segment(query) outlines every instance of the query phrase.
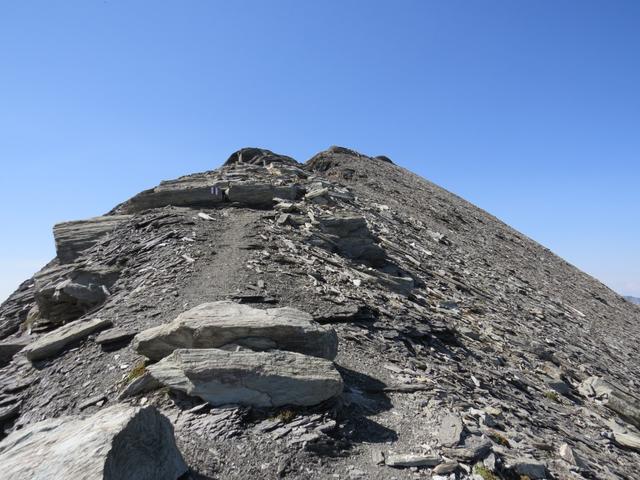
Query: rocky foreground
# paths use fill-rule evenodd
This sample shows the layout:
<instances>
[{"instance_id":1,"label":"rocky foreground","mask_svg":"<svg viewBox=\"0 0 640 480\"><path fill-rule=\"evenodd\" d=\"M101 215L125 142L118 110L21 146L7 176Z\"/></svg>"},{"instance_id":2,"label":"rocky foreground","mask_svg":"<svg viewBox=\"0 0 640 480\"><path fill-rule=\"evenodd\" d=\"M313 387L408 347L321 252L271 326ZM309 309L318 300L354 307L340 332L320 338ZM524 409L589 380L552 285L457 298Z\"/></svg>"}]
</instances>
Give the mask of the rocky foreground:
<instances>
[{"instance_id":1,"label":"rocky foreground","mask_svg":"<svg viewBox=\"0 0 640 480\"><path fill-rule=\"evenodd\" d=\"M233 154L220 169L165 182L132 198L101 217L58 224L53 228L58 256L19 288L0 308L0 471L10 479L245 479L249 478L352 479L635 479L640 465L640 322L640 309L545 249L478 208L399 167L385 157L370 157L334 146L303 164L266 150L244 149Z\"/></svg>"}]
</instances>

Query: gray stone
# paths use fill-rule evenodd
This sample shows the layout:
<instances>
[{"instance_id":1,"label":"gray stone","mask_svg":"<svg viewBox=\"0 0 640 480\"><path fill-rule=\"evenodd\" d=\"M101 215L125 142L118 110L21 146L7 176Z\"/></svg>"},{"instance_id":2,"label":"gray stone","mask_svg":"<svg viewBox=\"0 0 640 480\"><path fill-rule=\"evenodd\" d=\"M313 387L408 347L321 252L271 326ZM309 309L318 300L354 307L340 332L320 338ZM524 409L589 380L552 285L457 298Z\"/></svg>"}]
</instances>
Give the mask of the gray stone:
<instances>
[{"instance_id":1,"label":"gray stone","mask_svg":"<svg viewBox=\"0 0 640 480\"><path fill-rule=\"evenodd\" d=\"M462 434L464 430L464 426L459 416L455 414L447 414L441 421L438 433L438 440L441 445L447 447L452 447L456 445L460 442Z\"/></svg>"},{"instance_id":2,"label":"gray stone","mask_svg":"<svg viewBox=\"0 0 640 480\"><path fill-rule=\"evenodd\" d=\"M373 265L380 265L384 263L386 256L384 251L376 242L375 238L371 232L364 217L353 215L338 215L318 219L319 232L314 232L309 239L310 243L332 251L335 251L348 258L368 262Z\"/></svg>"},{"instance_id":3,"label":"gray stone","mask_svg":"<svg viewBox=\"0 0 640 480\"><path fill-rule=\"evenodd\" d=\"M565 443L559 447L559 453L560 457L572 465L576 466L580 468L586 468L586 463L578 453L572 447Z\"/></svg>"},{"instance_id":4,"label":"gray stone","mask_svg":"<svg viewBox=\"0 0 640 480\"><path fill-rule=\"evenodd\" d=\"M441 463L443 458L436 454L430 454L426 455L420 454L396 454L390 453L385 456L385 463L387 466L400 468L411 467L418 467L422 466L433 467Z\"/></svg>"},{"instance_id":5,"label":"gray stone","mask_svg":"<svg viewBox=\"0 0 640 480\"><path fill-rule=\"evenodd\" d=\"M39 360L53 356L60 352L69 344L86 337L92 333L111 326L111 320L95 319L88 320L84 319L75 321L67 324L49 333L43 335L23 349L29 361L34 361Z\"/></svg>"},{"instance_id":6,"label":"gray stone","mask_svg":"<svg viewBox=\"0 0 640 480\"><path fill-rule=\"evenodd\" d=\"M7 340L3 342L0 342L0 367L4 366L10 362L15 354L22 350L29 342L29 340L25 338L18 338L20 339Z\"/></svg>"},{"instance_id":7,"label":"gray stone","mask_svg":"<svg viewBox=\"0 0 640 480\"><path fill-rule=\"evenodd\" d=\"M640 436L628 433L614 432L613 437L614 441L619 445L625 448L628 448L633 450L640 451Z\"/></svg>"},{"instance_id":8,"label":"gray stone","mask_svg":"<svg viewBox=\"0 0 640 480\"><path fill-rule=\"evenodd\" d=\"M595 377L590 377L582 382L578 390L584 396L594 396L602 400L604 405L611 410L615 412L623 419L639 428L640 428L640 399L630 393L626 392L612 384L601 378Z\"/></svg>"},{"instance_id":9,"label":"gray stone","mask_svg":"<svg viewBox=\"0 0 640 480\"><path fill-rule=\"evenodd\" d=\"M510 468L519 475L528 477L532 480L541 479L546 479L546 466L532 459L519 459L509 463L511 463Z\"/></svg>"},{"instance_id":10,"label":"gray stone","mask_svg":"<svg viewBox=\"0 0 640 480\"><path fill-rule=\"evenodd\" d=\"M453 472L459 468L459 463L454 461L448 461L450 462L445 462L438 465L434 468L433 473L437 475L440 475L449 473Z\"/></svg>"},{"instance_id":11,"label":"gray stone","mask_svg":"<svg viewBox=\"0 0 640 480\"><path fill-rule=\"evenodd\" d=\"M63 263L68 263L73 261L80 256L83 251L95 245L100 238L114 230L117 226L130 219L131 215L114 215L97 217L84 220L59 223L54 226L53 231L58 259Z\"/></svg>"},{"instance_id":12,"label":"gray stone","mask_svg":"<svg viewBox=\"0 0 640 480\"><path fill-rule=\"evenodd\" d=\"M297 353L281 351L267 352L229 352L218 349L199 349L195 350L179 349L152 366L146 367L150 374L162 384L174 390L181 391L189 395L199 397L213 405L236 404L261 407L275 407L285 405L295 405L308 406L317 404L342 392L343 384L340 375L330 361Z\"/></svg>"},{"instance_id":13,"label":"gray stone","mask_svg":"<svg viewBox=\"0 0 640 480\"><path fill-rule=\"evenodd\" d=\"M271 208L274 204L276 199L280 199L293 201L301 196L302 191L297 185L277 186L271 184L249 183L238 183L230 183L228 190L228 198L230 202L236 202L246 206L257 208Z\"/></svg>"},{"instance_id":14,"label":"gray stone","mask_svg":"<svg viewBox=\"0 0 640 480\"><path fill-rule=\"evenodd\" d=\"M100 411L91 417L63 417L48 419L13 432L0 443L0 462L3 478L18 480L82 479L95 480L174 480L187 471L187 467L176 445L171 423L153 407L135 408L118 405Z\"/></svg>"},{"instance_id":15,"label":"gray stone","mask_svg":"<svg viewBox=\"0 0 640 480\"><path fill-rule=\"evenodd\" d=\"M177 348L217 348L229 344L235 344L249 348L276 348L329 359L335 358L337 351L337 336L332 328L319 325L307 313L288 307L262 310L229 301L222 301L202 304L181 314L172 322L140 332L134 339L134 347L141 354L153 360L158 360L168 355Z\"/></svg>"},{"instance_id":16,"label":"gray stone","mask_svg":"<svg viewBox=\"0 0 640 480\"><path fill-rule=\"evenodd\" d=\"M471 462L483 459L486 456L491 452L492 444L490 440L483 436L475 435L471 435L466 438L464 443L461 447L453 448L444 448L443 453L448 456L465 462Z\"/></svg>"},{"instance_id":17,"label":"gray stone","mask_svg":"<svg viewBox=\"0 0 640 480\"><path fill-rule=\"evenodd\" d=\"M106 345L116 343L120 343L129 340L135 336L136 332L131 330L125 330L117 328L113 328L100 333L95 340L98 344L102 345Z\"/></svg>"},{"instance_id":18,"label":"gray stone","mask_svg":"<svg viewBox=\"0 0 640 480\"><path fill-rule=\"evenodd\" d=\"M110 289L120 275L117 268L98 265L85 266L78 269L76 265L55 265L49 268L44 269L35 276L35 298L38 308L37 315L38 319L44 319L53 324L58 324L77 319L106 300L110 294Z\"/></svg>"},{"instance_id":19,"label":"gray stone","mask_svg":"<svg viewBox=\"0 0 640 480\"><path fill-rule=\"evenodd\" d=\"M120 393L118 396L118 400L123 400L127 398L151 391L160 388L161 384L146 370L142 375L130 381Z\"/></svg>"}]
</instances>

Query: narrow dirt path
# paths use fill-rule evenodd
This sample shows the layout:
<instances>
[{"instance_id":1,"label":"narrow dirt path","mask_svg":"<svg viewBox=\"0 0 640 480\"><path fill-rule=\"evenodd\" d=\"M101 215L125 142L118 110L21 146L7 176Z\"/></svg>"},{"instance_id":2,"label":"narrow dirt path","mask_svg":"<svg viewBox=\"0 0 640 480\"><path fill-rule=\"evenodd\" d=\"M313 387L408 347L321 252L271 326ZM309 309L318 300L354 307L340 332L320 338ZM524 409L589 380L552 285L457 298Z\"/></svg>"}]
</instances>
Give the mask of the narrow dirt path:
<instances>
[{"instance_id":1,"label":"narrow dirt path","mask_svg":"<svg viewBox=\"0 0 640 480\"><path fill-rule=\"evenodd\" d=\"M181 288L182 296L189 309L201 303L225 299L241 290L244 285L251 282L252 272L245 267L251 253L246 247L252 240L253 236L257 230L261 212L248 209L227 209L221 218L206 224L206 233L210 239L203 255L197 259L197 269L192 276L189 282Z\"/></svg>"}]
</instances>

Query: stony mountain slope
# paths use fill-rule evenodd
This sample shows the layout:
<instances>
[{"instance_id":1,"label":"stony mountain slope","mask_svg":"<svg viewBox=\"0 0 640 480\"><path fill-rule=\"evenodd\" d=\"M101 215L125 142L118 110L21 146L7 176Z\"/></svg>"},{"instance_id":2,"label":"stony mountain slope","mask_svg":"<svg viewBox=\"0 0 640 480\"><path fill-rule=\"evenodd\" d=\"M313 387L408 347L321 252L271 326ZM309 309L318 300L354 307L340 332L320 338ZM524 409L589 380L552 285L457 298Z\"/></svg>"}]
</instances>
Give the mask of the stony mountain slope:
<instances>
[{"instance_id":1,"label":"stony mountain slope","mask_svg":"<svg viewBox=\"0 0 640 480\"><path fill-rule=\"evenodd\" d=\"M77 442L114 453L87 468L98 478L121 478L128 469L132 478L367 478L479 478L634 479L640 462L640 361L638 357L640 310L591 277L473 205L381 157L370 157L334 146L304 163L262 149L245 149L233 154L220 169L167 181L124 202L105 216L54 227L58 256L24 284L0 307L0 417L6 437L0 444L0 462L17 470L33 461L18 440L23 430L41 432L43 445L55 444L57 429L78 429ZM145 445L144 453L125 453L121 435L83 438L93 418ZM61 475L51 453L42 457L43 479ZM56 454L83 472L85 460L71 450ZM156 443L166 454L162 473L153 454ZM36 422L58 420L53 429Z\"/></svg>"}]
</instances>

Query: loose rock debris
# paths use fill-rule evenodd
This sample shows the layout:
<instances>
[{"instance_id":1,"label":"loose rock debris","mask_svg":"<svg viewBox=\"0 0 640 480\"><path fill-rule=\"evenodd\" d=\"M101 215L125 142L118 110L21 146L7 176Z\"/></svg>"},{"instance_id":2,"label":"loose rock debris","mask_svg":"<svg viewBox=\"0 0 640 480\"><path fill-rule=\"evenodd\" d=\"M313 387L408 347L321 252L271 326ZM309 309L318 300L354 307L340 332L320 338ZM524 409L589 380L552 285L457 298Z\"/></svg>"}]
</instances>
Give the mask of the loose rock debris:
<instances>
[{"instance_id":1,"label":"loose rock debris","mask_svg":"<svg viewBox=\"0 0 640 480\"><path fill-rule=\"evenodd\" d=\"M142 428L149 422L173 427L154 439L170 450L173 437L179 451L157 476L135 478L176 478L187 469L189 478L440 478L445 479L512 478L635 478L640 461L638 332L639 309L534 242L456 196L394 165L386 156L370 157L342 147L332 147L304 163L255 147L234 152L220 169L166 181L127 200L102 217L55 225L56 257L0 306L0 420L5 438L0 444L0 456L24 466L12 446L16 436L54 420L56 431L116 414L135 419L142 407ZM64 460L79 466L75 457Z\"/></svg>"}]
</instances>

